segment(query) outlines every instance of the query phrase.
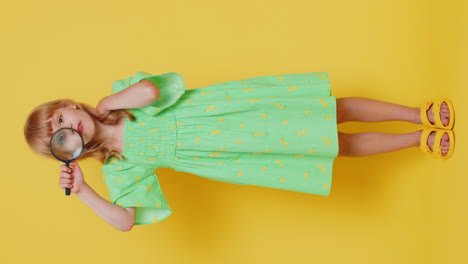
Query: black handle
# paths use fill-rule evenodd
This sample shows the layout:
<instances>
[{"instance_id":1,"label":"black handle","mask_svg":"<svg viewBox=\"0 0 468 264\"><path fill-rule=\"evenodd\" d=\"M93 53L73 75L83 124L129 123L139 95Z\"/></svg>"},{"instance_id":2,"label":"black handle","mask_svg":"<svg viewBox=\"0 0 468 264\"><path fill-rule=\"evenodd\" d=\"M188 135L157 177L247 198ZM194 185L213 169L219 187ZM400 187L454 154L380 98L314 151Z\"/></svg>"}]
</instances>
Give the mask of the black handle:
<instances>
[{"instance_id":1,"label":"black handle","mask_svg":"<svg viewBox=\"0 0 468 264\"><path fill-rule=\"evenodd\" d=\"M66 196L70 196L70 190L71 192L70 188L65 188L65 194ZM69 168L70 168L68 161L65 165Z\"/></svg>"}]
</instances>

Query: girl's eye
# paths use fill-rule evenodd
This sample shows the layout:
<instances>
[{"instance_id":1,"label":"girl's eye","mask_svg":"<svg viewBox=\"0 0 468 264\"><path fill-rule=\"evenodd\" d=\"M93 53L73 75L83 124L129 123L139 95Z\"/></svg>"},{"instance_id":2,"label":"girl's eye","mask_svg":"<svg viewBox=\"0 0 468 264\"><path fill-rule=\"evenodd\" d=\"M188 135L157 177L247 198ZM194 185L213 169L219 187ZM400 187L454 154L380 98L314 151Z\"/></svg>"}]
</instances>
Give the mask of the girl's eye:
<instances>
[{"instance_id":1,"label":"girl's eye","mask_svg":"<svg viewBox=\"0 0 468 264\"><path fill-rule=\"evenodd\" d=\"M62 116L60 115L58 119L58 123L61 124L62 122Z\"/></svg>"}]
</instances>

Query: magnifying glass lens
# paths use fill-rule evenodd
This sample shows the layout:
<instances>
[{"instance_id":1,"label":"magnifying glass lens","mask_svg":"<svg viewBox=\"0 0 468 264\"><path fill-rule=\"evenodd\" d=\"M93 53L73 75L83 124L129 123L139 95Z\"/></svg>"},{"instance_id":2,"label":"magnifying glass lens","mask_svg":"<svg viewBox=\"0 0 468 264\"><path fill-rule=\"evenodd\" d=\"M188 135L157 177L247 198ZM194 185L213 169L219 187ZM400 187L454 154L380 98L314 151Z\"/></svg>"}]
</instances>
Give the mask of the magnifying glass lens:
<instances>
[{"instance_id":1,"label":"magnifying glass lens","mask_svg":"<svg viewBox=\"0 0 468 264\"><path fill-rule=\"evenodd\" d=\"M51 139L51 150L55 156L59 159L63 161L72 160L78 158L81 154L83 146L83 142L81 136L76 130L70 128L68 129L62 129L54 134Z\"/></svg>"}]
</instances>

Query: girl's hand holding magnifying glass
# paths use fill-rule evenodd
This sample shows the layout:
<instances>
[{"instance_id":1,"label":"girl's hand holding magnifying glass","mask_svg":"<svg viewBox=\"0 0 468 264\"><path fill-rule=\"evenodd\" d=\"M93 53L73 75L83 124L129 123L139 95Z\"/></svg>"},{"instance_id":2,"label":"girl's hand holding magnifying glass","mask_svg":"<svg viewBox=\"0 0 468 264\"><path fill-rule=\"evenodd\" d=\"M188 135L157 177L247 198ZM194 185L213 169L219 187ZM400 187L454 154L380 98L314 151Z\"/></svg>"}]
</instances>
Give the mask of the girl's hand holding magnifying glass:
<instances>
[{"instance_id":1,"label":"girl's hand holding magnifying glass","mask_svg":"<svg viewBox=\"0 0 468 264\"><path fill-rule=\"evenodd\" d=\"M75 161L69 164L71 168L66 167L68 166L63 165L59 166L61 171L59 180L61 189L62 188L69 188L71 189L71 193L77 194L86 183L83 176L82 172L77 162Z\"/></svg>"}]
</instances>

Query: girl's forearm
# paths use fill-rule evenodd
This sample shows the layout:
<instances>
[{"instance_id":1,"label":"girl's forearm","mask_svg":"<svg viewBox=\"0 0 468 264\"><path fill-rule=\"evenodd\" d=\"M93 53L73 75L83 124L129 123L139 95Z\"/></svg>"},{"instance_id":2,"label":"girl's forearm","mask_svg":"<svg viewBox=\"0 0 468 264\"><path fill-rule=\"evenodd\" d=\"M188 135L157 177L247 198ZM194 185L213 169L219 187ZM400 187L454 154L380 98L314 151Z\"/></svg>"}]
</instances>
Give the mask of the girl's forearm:
<instances>
[{"instance_id":1,"label":"girl's forearm","mask_svg":"<svg viewBox=\"0 0 468 264\"><path fill-rule=\"evenodd\" d=\"M143 107L150 104L156 100L160 96L159 90L151 81L147 80L143 80L130 86L119 92L101 99L96 108L99 112L103 113L107 111L123 109L136 108Z\"/></svg>"},{"instance_id":2,"label":"girl's forearm","mask_svg":"<svg viewBox=\"0 0 468 264\"><path fill-rule=\"evenodd\" d=\"M127 210L104 199L91 188L88 184L84 184L84 185L76 195L92 209L102 218L111 225L116 228L122 231L129 231L133 227L134 221L134 216L130 215Z\"/></svg>"}]
</instances>

